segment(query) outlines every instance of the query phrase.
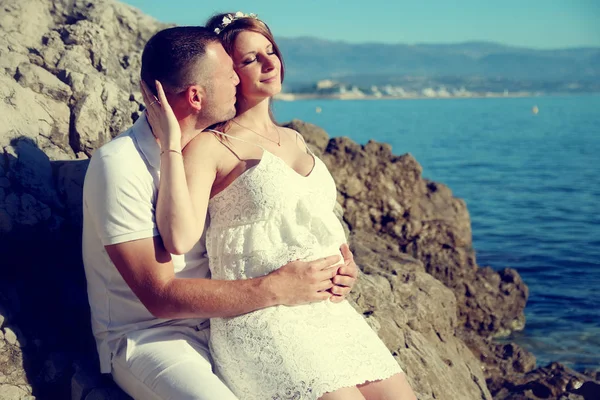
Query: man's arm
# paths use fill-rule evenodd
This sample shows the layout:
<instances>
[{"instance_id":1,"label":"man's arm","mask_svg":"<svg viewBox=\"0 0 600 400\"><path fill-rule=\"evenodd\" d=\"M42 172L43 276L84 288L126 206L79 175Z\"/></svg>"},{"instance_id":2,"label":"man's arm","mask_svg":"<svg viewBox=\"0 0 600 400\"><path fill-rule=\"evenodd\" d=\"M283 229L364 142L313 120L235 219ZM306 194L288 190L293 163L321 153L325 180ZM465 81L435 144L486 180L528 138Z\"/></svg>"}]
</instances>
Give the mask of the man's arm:
<instances>
[{"instance_id":1,"label":"man's arm","mask_svg":"<svg viewBox=\"0 0 600 400\"><path fill-rule=\"evenodd\" d=\"M105 246L107 253L125 281L148 310L157 318L203 318L236 316L274 305L296 305L325 300L333 296L328 291L333 285L332 278L338 274L339 264L339 256L332 256L311 262L294 261L263 277L233 281L206 279L188 279L176 278L170 255L163 246L159 236L117 244Z\"/></svg>"}]
</instances>

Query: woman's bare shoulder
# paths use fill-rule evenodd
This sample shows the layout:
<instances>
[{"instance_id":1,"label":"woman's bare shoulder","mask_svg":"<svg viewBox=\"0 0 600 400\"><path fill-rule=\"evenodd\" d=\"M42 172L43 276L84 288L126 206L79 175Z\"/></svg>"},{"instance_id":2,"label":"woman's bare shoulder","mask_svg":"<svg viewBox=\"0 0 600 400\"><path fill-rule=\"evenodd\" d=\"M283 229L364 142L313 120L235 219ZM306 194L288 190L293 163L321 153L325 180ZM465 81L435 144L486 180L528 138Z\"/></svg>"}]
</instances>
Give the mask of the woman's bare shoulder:
<instances>
[{"instance_id":1,"label":"woman's bare shoulder","mask_svg":"<svg viewBox=\"0 0 600 400\"><path fill-rule=\"evenodd\" d=\"M305 151L307 151L307 145L305 140L301 133L293 129L285 127L280 127L279 129L287 135L290 139L295 141L297 146L301 149Z\"/></svg>"},{"instance_id":2,"label":"woman's bare shoulder","mask_svg":"<svg viewBox=\"0 0 600 400\"><path fill-rule=\"evenodd\" d=\"M279 130L286 133L288 135L292 135L294 136L299 135L301 136L299 132L293 129L287 127L281 126L279 126Z\"/></svg>"},{"instance_id":3,"label":"woman's bare shoulder","mask_svg":"<svg viewBox=\"0 0 600 400\"><path fill-rule=\"evenodd\" d=\"M207 130L199 133L194 137L190 141L185 147L183 151L184 155L197 154L214 154L220 152L221 148L223 147L222 142L222 137L216 133L212 131Z\"/></svg>"}]
</instances>

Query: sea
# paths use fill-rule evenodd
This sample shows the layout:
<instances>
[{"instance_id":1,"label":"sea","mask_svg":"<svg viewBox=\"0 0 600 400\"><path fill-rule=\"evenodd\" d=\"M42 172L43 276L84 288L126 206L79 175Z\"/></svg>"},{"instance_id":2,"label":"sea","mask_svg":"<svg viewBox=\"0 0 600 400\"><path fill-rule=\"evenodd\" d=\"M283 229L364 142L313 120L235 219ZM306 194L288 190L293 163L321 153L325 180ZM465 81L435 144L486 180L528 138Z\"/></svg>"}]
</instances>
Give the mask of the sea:
<instances>
[{"instance_id":1,"label":"sea","mask_svg":"<svg viewBox=\"0 0 600 400\"><path fill-rule=\"evenodd\" d=\"M295 118L321 126L331 137L346 136L361 144L374 140L391 144L394 154L411 153L422 166L424 177L448 185L455 196L465 200L471 217L473 239L478 265L501 269L508 267L516 269L529 287L530 295L525 312L527 321L525 329L506 338L523 346L536 356L538 367L556 360L578 370L600 370L600 94L585 95L487 98L384 100L325 100L275 101L274 108L276 119L281 123Z\"/></svg>"}]
</instances>

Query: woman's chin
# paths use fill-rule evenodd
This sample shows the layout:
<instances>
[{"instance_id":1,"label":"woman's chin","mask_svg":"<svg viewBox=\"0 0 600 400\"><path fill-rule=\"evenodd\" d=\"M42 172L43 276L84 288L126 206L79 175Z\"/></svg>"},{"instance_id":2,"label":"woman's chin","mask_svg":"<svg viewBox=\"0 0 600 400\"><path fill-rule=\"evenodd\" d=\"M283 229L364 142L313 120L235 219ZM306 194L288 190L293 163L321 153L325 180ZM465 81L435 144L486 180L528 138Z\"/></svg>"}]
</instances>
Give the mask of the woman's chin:
<instances>
[{"instance_id":1,"label":"woman's chin","mask_svg":"<svg viewBox=\"0 0 600 400\"><path fill-rule=\"evenodd\" d=\"M274 90L270 97L272 97L276 95L281 93L282 89L280 85L276 90Z\"/></svg>"},{"instance_id":2,"label":"woman's chin","mask_svg":"<svg viewBox=\"0 0 600 400\"><path fill-rule=\"evenodd\" d=\"M281 84L277 83L275 83L271 85L271 87L267 90L269 93L269 97L272 97L282 92L282 88Z\"/></svg>"}]
</instances>

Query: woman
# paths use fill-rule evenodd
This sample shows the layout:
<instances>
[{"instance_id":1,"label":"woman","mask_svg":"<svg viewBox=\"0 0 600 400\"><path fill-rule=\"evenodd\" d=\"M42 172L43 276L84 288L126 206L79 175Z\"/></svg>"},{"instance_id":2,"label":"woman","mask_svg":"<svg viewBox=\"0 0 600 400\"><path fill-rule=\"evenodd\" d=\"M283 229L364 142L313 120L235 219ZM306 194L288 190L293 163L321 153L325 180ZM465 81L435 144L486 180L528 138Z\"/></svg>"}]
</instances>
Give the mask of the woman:
<instances>
[{"instance_id":1,"label":"woman","mask_svg":"<svg viewBox=\"0 0 600 400\"><path fill-rule=\"evenodd\" d=\"M212 131L199 134L185 147L186 168L203 168L202 160L217 155L228 172L224 175L215 170L201 172L212 184L207 208L211 219L206 241L213 279L249 279L266 274L294 259L313 259L336 253L345 239L344 232L333 211L336 200L335 184L325 165L309 150L298 132L278 126L273 120L270 108L271 97L280 92L284 73L280 52L268 27L253 15L238 13L214 16L207 25L219 35L240 79L237 92L236 117ZM211 350L218 373L240 399L415 399L402 371L385 346L357 312L345 300L340 302L326 301L293 307L275 306L236 317L211 319ZM157 217L160 232L168 249L181 237L198 239L201 229L186 229L185 216L194 215L190 207L206 203L194 198L201 184L189 173L188 178L190 201L180 205L169 195L158 196ZM185 180L185 176L169 166L176 159L168 157L161 166L161 178ZM149 115L152 127L160 129L158 117ZM169 137L180 136L175 123L170 130ZM165 101L161 85L157 86L161 100ZM167 110L160 118L170 118Z\"/></svg>"}]
</instances>

